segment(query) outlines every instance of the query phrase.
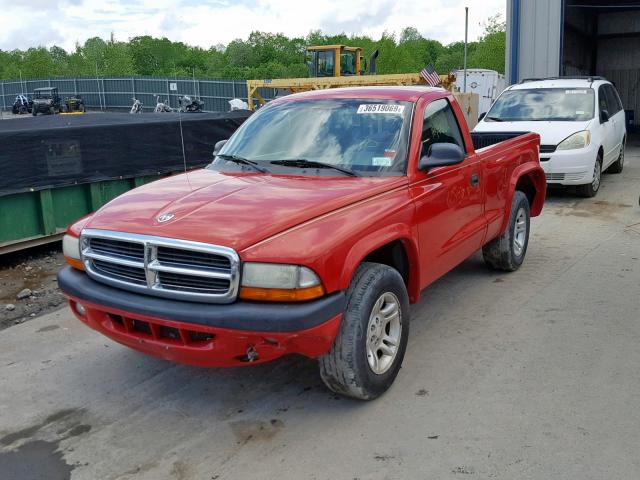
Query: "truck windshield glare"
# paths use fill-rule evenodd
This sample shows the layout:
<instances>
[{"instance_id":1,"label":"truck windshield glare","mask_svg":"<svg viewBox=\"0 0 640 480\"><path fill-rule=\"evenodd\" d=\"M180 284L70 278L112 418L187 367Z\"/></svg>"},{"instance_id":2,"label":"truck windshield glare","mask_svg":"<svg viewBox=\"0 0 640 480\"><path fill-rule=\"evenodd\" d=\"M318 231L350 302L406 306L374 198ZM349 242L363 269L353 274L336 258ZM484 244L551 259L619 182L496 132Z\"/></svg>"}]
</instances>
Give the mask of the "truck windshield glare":
<instances>
[{"instance_id":1,"label":"truck windshield glare","mask_svg":"<svg viewBox=\"0 0 640 480\"><path fill-rule=\"evenodd\" d=\"M486 116L486 121L501 121L505 122L522 121L588 121L594 117L594 91L590 88L541 88L539 89L516 89L504 92L497 100Z\"/></svg>"},{"instance_id":2,"label":"truck windshield glare","mask_svg":"<svg viewBox=\"0 0 640 480\"><path fill-rule=\"evenodd\" d=\"M411 102L369 99L330 99L272 104L260 110L245 123L226 144L214 162L208 167L216 170L239 169L238 164L232 166L228 156L242 157L268 169L272 173L299 173L303 169L306 174L336 176L336 171L330 168L318 168L313 162L331 165L365 176L395 176L404 174L406 169L409 126L413 107Z\"/></svg>"}]
</instances>

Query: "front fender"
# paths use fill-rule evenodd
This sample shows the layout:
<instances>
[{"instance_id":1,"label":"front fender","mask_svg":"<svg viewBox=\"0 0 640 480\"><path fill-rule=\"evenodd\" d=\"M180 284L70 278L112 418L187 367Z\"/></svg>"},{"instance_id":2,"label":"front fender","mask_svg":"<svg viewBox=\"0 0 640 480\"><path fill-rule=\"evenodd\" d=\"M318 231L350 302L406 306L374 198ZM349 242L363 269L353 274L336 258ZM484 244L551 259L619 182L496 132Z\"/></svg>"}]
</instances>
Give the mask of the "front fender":
<instances>
[{"instance_id":1,"label":"front fender","mask_svg":"<svg viewBox=\"0 0 640 480\"><path fill-rule=\"evenodd\" d=\"M346 290L349 286L354 274L359 264L372 252L394 241L400 241L402 244L409 261L409 272L408 291L411 302L414 303L419 299L420 290L418 245L415 239L416 237L407 224L397 223L388 225L359 239L352 247L346 255L342 272L339 282L339 289Z\"/></svg>"}]
</instances>

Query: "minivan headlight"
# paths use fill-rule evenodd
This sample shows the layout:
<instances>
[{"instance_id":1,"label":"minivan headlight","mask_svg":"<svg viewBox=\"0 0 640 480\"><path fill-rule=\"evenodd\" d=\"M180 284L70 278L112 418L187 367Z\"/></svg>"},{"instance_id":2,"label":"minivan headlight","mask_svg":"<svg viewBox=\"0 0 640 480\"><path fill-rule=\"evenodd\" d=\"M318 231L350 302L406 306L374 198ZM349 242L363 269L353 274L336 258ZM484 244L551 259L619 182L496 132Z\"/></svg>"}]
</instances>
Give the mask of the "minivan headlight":
<instances>
[{"instance_id":1,"label":"minivan headlight","mask_svg":"<svg viewBox=\"0 0 640 480\"><path fill-rule=\"evenodd\" d=\"M243 265L243 269L240 293L240 298L246 300L290 302L311 300L324 295L324 290L317 274L307 267L296 265L252 262L248 262Z\"/></svg>"},{"instance_id":2,"label":"minivan headlight","mask_svg":"<svg viewBox=\"0 0 640 480\"><path fill-rule=\"evenodd\" d=\"M557 150L571 150L583 148L587 147L590 143L590 132L587 130L574 133L558 144Z\"/></svg>"}]
</instances>

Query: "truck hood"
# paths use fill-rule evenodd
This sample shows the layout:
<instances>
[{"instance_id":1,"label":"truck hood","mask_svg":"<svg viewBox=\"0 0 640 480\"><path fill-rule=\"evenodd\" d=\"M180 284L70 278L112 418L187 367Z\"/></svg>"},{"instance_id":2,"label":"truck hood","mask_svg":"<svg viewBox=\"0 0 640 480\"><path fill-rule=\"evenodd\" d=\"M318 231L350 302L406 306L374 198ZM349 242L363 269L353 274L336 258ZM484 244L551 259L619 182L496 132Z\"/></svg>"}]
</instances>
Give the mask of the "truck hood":
<instances>
[{"instance_id":1,"label":"truck hood","mask_svg":"<svg viewBox=\"0 0 640 480\"><path fill-rule=\"evenodd\" d=\"M557 145L569 136L579 131L587 130L593 119L585 122L561 121L541 121L519 122L492 122L480 121L473 130L475 132L531 132L538 133L541 138L540 145Z\"/></svg>"},{"instance_id":2,"label":"truck hood","mask_svg":"<svg viewBox=\"0 0 640 480\"><path fill-rule=\"evenodd\" d=\"M97 211L84 227L197 241L231 247L239 251L294 226L332 211L406 184L407 177L329 177L223 173L205 169L163 179L132 190L116 198ZM174 216L162 222L157 218L164 213Z\"/></svg>"}]
</instances>

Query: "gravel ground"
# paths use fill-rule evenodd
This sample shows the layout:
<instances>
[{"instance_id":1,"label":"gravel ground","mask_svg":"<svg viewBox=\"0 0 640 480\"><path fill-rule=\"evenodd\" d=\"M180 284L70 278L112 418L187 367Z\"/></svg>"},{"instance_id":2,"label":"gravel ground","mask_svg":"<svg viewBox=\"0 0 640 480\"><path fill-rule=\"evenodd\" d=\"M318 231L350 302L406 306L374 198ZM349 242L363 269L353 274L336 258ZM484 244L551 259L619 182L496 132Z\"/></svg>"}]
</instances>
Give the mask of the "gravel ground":
<instances>
[{"instance_id":1,"label":"gravel ground","mask_svg":"<svg viewBox=\"0 0 640 480\"><path fill-rule=\"evenodd\" d=\"M0 256L0 330L60 308L64 303L64 299L57 287L56 274L64 263L60 242L24 251Z\"/></svg>"}]
</instances>

